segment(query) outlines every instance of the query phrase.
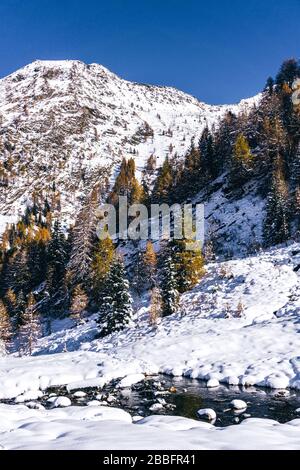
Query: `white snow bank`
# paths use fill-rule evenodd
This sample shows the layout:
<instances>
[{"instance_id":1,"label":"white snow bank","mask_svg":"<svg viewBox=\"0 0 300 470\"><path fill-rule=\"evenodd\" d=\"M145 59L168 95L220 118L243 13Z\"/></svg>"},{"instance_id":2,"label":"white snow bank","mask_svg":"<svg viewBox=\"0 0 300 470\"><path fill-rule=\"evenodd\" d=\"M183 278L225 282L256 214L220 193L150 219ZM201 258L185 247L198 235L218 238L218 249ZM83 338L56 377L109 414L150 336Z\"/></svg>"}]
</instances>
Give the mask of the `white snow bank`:
<instances>
[{"instance_id":1,"label":"white snow bank","mask_svg":"<svg viewBox=\"0 0 300 470\"><path fill-rule=\"evenodd\" d=\"M51 449L55 450L70 449L167 449L296 449L300 449L300 418L285 424L280 424L275 421L259 419L246 419L242 424L230 426L226 428L216 428L210 424L189 419L170 416L152 416L139 420L133 424L129 414L119 409L98 406L78 407L71 407L63 409L55 409L50 411L29 409L22 405L14 406L0 405L0 442L4 449L16 449L20 450L37 449Z\"/></svg>"}]
</instances>

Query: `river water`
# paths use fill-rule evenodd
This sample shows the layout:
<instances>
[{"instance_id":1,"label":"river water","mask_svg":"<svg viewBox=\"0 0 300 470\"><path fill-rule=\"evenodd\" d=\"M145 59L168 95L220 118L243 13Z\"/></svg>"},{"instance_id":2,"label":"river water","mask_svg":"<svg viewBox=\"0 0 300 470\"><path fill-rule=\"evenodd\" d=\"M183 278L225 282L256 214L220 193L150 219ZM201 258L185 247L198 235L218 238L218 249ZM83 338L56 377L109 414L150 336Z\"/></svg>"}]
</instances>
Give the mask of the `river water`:
<instances>
[{"instance_id":1,"label":"river water","mask_svg":"<svg viewBox=\"0 0 300 470\"><path fill-rule=\"evenodd\" d=\"M197 410L204 408L211 408L217 413L217 418L214 424L218 426L226 426L239 423L248 417L267 418L284 423L296 418L300 418L300 392L289 390L273 390L254 387L244 388L221 385L217 388L208 389L205 382L183 378L172 378L165 376L148 377L145 381L134 385L129 389L117 389L117 382L113 382L101 390L96 388L85 389L86 396L81 398L73 396L75 391L69 392L65 387L53 388L46 391L44 396L37 401L47 408L54 406L47 400L53 395L69 397L73 405L86 406L89 401L97 399L104 402L108 406L119 407L127 411L133 416L148 416L152 414L164 414L181 416L198 420ZM239 399L247 402L247 410L239 413L231 409L230 402L234 399ZM13 400L5 402L13 405ZM157 410L157 405L160 401L158 407L163 406ZM154 410L150 408L155 404Z\"/></svg>"}]
</instances>

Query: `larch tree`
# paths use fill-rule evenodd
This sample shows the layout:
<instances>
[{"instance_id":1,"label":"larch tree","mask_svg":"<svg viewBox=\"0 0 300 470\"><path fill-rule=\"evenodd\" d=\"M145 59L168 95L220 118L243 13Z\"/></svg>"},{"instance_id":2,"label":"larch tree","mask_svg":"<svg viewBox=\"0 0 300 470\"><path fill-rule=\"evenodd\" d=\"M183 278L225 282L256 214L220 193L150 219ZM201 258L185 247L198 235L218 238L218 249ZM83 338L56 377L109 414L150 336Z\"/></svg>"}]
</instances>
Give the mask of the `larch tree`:
<instances>
[{"instance_id":1,"label":"larch tree","mask_svg":"<svg viewBox=\"0 0 300 470\"><path fill-rule=\"evenodd\" d=\"M157 272L157 256L154 249L153 243L149 240L148 240L146 244L146 248L145 252L142 257L143 259L144 272L145 276L145 280L152 289L155 286L157 279L156 280Z\"/></svg>"},{"instance_id":2,"label":"larch tree","mask_svg":"<svg viewBox=\"0 0 300 470\"><path fill-rule=\"evenodd\" d=\"M240 186L247 181L247 180L251 175L251 171L253 163L253 156L248 142L246 138L243 134L239 134L236 140L234 145L229 177L230 181L233 186Z\"/></svg>"},{"instance_id":3,"label":"larch tree","mask_svg":"<svg viewBox=\"0 0 300 470\"><path fill-rule=\"evenodd\" d=\"M177 287L180 293L186 292L195 286L205 274L205 270L204 266L205 262L201 249L196 242L189 240L179 240L175 242L174 251L174 259L176 271ZM193 245L192 249L188 249L189 245Z\"/></svg>"}]
</instances>

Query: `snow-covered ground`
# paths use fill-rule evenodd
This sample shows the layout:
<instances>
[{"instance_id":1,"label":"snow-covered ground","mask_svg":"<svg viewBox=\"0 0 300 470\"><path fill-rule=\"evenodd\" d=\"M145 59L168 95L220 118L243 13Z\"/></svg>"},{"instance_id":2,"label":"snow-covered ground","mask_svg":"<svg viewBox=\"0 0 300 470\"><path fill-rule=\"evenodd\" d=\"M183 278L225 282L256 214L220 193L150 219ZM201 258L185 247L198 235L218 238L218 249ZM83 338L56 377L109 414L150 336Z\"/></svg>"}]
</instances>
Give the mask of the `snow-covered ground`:
<instances>
[{"instance_id":1,"label":"snow-covered ground","mask_svg":"<svg viewBox=\"0 0 300 470\"><path fill-rule=\"evenodd\" d=\"M210 424L185 418L170 416L150 416L133 424L129 414L120 409L112 408L91 406L87 407L74 407L44 411L29 409L23 405L10 406L6 405L0 405L0 448L24 450L33 449L50 449L54 450L69 449L85 450L106 449L244 449L300 449L300 419L296 419L286 424L279 424L275 421L263 419L248 419L238 426L234 425L226 428L216 428Z\"/></svg>"},{"instance_id":2,"label":"snow-covered ground","mask_svg":"<svg viewBox=\"0 0 300 470\"><path fill-rule=\"evenodd\" d=\"M178 314L164 319L155 327L148 325L148 299L142 299L132 325L123 331L112 335L104 340L94 339L97 329L94 319L78 327L58 331L40 340L34 356L20 358L16 356L0 358L0 398L15 398L19 402L36 399L38 391L54 385L68 385L69 391L91 386L101 386L115 378L124 378L125 387L141 380L144 374L162 373L223 382L232 385L255 385L283 389L290 387L300 389L299 321L300 305L299 274L300 260L300 243L293 243L288 246L260 253L252 257L208 265L206 275L196 288L182 296ZM103 423L103 409L77 409L43 411L0 405L1 424L4 434L0 435L1 444L10 447L53 447L58 448L79 446L83 448L140 447L155 448L159 447L236 448L257 444L262 447L300 447L300 419L284 426L264 420L251 419L238 426L222 429L181 418L167 417L150 417L137 424L119 422ZM82 423L84 412L90 416ZM41 435L36 441L34 435ZM8 436L7 430L13 430Z\"/></svg>"}]
</instances>

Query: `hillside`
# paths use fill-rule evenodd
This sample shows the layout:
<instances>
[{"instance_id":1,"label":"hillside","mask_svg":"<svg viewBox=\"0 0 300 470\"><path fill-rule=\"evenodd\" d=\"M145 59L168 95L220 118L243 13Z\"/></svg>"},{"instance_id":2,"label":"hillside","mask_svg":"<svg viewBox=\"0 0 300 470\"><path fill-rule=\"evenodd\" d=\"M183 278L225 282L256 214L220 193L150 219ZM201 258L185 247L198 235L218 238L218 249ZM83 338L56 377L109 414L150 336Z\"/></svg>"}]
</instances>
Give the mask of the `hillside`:
<instances>
[{"instance_id":1,"label":"hillside","mask_svg":"<svg viewBox=\"0 0 300 470\"><path fill-rule=\"evenodd\" d=\"M211 106L173 88L145 85L127 82L100 65L94 64L88 65L78 61L37 61L0 80L0 170L0 230L4 230L6 222L16 221L31 200L42 201L47 197L52 204L54 211L60 211L63 219L69 221L78 212L83 196L97 183L104 185L106 178L113 180L123 157L132 157L136 160L137 175L140 176L148 157L154 154L159 168L166 155L184 155L189 147L192 138L199 139L204 127L214 125L229 110L237 114L250 108L260 97L244 100L239 105Z\"/></svg>"}]
</instances>

